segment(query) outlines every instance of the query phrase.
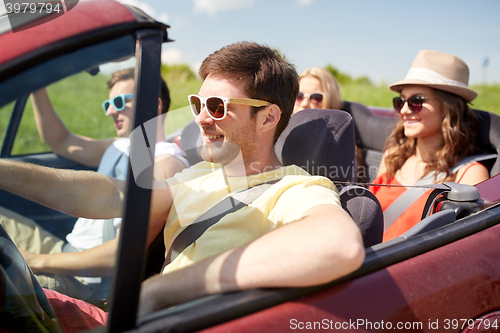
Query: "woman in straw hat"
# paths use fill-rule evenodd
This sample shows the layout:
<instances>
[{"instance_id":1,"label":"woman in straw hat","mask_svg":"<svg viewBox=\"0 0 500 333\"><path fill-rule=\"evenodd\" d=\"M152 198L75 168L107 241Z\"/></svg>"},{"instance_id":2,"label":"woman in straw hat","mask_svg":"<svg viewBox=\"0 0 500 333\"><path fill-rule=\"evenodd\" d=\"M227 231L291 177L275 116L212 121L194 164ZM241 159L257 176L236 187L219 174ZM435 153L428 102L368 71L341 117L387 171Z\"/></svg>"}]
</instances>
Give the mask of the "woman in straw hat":
<instances>
[{"instance_id":1,"label":"woman in straw hat","mask_svg":"<svg viewBox=\"0 0 500 333\"><path fill-rule=\"evenodd\" d=\"M487 168L478 162L460 163L465 157L479 153L474 144L478 125L476 114L467 105L477 96L476 92L468 88L469 68L461 59L450 54L422 49L417 55L405 79L391 85L390 89L400 93L400 97L395 97L393 101L394 107L400 114L400 120L386 142L386 148L375 183L380 184L405 185L425 184L449 181L471 185L486 180L489 176ZM415 189L408 190L403 187L384 187L372 186L372 190L379 200L384 211L385 225L384 242L402 234L419 222L429 192Z\"/></svg>"}]
</instances>

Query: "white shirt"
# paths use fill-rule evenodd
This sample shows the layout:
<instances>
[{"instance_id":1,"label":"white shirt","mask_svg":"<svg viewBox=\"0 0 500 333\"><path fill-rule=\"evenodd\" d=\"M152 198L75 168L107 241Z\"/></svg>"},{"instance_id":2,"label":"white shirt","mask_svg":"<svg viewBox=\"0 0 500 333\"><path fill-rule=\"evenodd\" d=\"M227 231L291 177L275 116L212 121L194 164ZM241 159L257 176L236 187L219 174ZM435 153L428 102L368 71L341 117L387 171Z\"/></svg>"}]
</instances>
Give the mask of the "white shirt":
<instances>
[{"instance_id":1,"label":"white shirt","mask_svg":"<svg viewBox=\"0 0 500 333\"><path fill-rule=\"evenodd\" d=\"M90 249L116 237L118 230L121 225L122 218L109 219L92 219L80 218L76 221L72 231L66 238L69 244L79 251ZM126 138L120 138L112 143L105 152L101 160L97 171L105 175L116 178L125 181L128 168L128 158L130 150L130 139ZM189 167L188 161L182 157L181 150L177 144L166 142L157 142L155 148L155 155L169 154L178 158L183 161L186 166ZM110 228L110 222L112 219L114 228Z\"/></svg>"}]
</instances>

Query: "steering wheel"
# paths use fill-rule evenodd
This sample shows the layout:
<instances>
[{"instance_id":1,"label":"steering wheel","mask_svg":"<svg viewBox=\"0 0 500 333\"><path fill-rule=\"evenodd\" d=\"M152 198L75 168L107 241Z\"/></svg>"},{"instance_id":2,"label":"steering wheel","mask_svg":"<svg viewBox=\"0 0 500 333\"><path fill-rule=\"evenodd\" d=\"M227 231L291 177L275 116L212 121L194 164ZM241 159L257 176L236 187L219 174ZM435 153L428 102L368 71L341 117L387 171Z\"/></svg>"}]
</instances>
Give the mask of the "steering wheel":
<instances>
[{"instance_id":1,"label":"steering wheel","mask_svg":"<svg viewBox=\"0 0 500 333\"><path fill-rule=\"evenodd\" d=\"M41 331L58 332L62 331L55 314L43 290L40 286L36 278L15 245L2 226L0 224L0 326L6 329L17 331Z\"/></svg>"}]
</instances>

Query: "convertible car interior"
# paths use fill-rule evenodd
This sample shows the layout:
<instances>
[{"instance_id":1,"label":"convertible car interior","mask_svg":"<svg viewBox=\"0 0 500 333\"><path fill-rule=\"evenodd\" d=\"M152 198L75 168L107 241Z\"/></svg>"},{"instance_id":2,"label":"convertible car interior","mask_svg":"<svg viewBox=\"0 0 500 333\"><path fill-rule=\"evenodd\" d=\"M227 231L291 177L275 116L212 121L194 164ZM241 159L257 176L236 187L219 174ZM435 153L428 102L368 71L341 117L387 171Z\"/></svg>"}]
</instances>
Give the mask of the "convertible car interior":
<instances>
[{"instance_id":1,"label":"convertible car interior","mask_svg":"<svg viewBox=\"0 0 500 333\"><path fill-rule=\"evenodd\" d=\"M408 323L416 324L406 330L426 331L436 322L443 331L448 323L453 332L461 332L467 325L454 328L453 320L467 319L467 323L500 322L500 273L498 240L500 236L500 161L497 156L500 145L500 117L493 113L477 110L481 126L476 144L483 149L483 155L474 157L489 168L491 178L474 186L446 183L436 185L422 214L422 221L408 232L389 242L381 243L384 226L384 218L378 201L360 180L371 181L376 176L385 140L398 120L393 110L364 105L345 100L342 110L305 110L293 115L288 126L278 140L275 149L277 156L284 165L295 164L315 175L324 175L339 187L341 203L361 229L366 249L366 260L356 272L327 284L304 288L257 289L205 297L137 318L137 311L141 280L158 270L166 252L160 237L146 250L147 221L149 217L150 189L137 185L137 178L152 179L152 167L128 175L119 251L110 291L106 300L109 315L106 332L227 332L281 332L301 323L324 323L330 328L343 328L347 324L362 332L378 330ZM30 130L29 94L43 87L62 84L66 90L75 82L105 83L106 67L126 62L134 66L137 75L133 110L135 127L143 129L148 121L156 116L159 83L161 44L169 41L166 25L156 21L136 8L110 0L81 1L62 16L38 26L29 21L30 29L13 33L8 26L8 16L0 16L0 45L5 46L0 53L0 127L3 137L0 150L0 157L58 168L90 169L44 150L28 151L20 150L28 142L39 140L23 136ZM56 316L32 272L4 230L0 227L0 327L16 331L61 331ZM31 218L62 239L70 231L76 218L46 208L5 191L0 191L0 205ZM187 160L192 164L200 161L201 135L193 120L168 139L180 145ZM152 135L131 138L131 159L137 152L146 150L154 157ZM101 116L100 99L95 97L98 111ZM358 178L360 169L366 173ZM53 33L42 33L50 28Z\"/></svg>"}]
</instances>

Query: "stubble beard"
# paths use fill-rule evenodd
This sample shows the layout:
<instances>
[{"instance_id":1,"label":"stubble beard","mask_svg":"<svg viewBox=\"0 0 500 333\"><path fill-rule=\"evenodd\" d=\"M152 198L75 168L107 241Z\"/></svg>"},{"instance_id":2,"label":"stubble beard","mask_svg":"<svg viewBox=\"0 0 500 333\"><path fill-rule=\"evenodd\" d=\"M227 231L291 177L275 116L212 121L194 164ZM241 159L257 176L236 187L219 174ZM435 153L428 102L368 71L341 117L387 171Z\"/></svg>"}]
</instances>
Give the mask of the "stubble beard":
<instances>
[{"instance_id":1,"label":"stubble beard","mask_svg":"<svg viewBox=\"0 0 500 333\"><path fill-rule=\"evenodd\" d=\"M215 163L227 164L231 162L239 155L241 150L238 145L230 142L222 142L220 143L209 143L203 145L200 152L202 159L208 162Z\"/></svg>"}]
</instances>

